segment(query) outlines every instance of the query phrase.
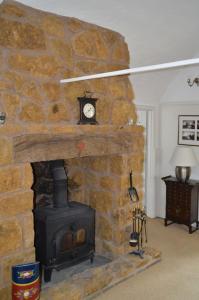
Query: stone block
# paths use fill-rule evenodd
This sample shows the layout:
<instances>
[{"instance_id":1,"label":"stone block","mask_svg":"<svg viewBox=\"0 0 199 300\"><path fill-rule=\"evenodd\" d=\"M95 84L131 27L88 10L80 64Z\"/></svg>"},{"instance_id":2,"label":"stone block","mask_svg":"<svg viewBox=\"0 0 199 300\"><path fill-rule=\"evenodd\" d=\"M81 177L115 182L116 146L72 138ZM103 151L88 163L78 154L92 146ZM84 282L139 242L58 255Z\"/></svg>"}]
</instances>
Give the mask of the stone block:
<instances>
[{"instance_id":1,"label":"stone block","mask_svg":"<svg viewBox=\"0 0 199 300\"><path fill-rule=\"evenodd\" d=\"M137 174L133 177L133 182L135 187L137 188L135 189L139 189L143 187L143 176L141 174Z\"/></svg>"},{"instance_id":2,"label":"stone block","mask_svg":"<svg viewBox=\"0 0 199 300\"><path fill-rule=\"evenodd\" d=\"M0 18L0 45L4 47L18 48L19 49L43 50L46 48L45 43L45 39L43 31L39 28L27 23L21 23L16 21L6 20L2 18Z\"/></svg>"},{"instance_id":3,"label":"stone block","mask_svg":"<svg viewBox=\"0 0 199 300\"><path fill-rule=\"evenodd\" d=\"M81 300L82 298L82 293L80 287L76 285L74 285L70 283L63 283L59 284L55 287L51 288L48 292L48 299L55 300Z\"/></svg>"},{"instance_id":4,"label":"stone block","mask_svg":"<svg viewBox=\"0 0 199 300\"><path fill-rule=\"evenodd\" d=\"M45 78L51 78L56 75L59 74L63 68L64 67L59 64L54 56L49 56L45 55L41 56L27 56L20 54L14 54L9 57L8 62L9 66L15 70L29 72L29 74L36 77Z\"/></svg>"},{"instance_id":5,"label":"stone block","mask_svg":"<svg viewBox=\"0 0 199 300\"><path fill-rule=\"evenodd\" d=\"M134 106L132 102L122 101L118 100L113 103L112 114L112 124L117 125L127 125L129 121L129 119L135 120L137 118L135 114L135 110Z\"/></svg>"},{"instance_id":6,"label":"stone block","mask_svg":"<svg viewBox=\"0 0 199 300\"><path fill-rule=\"evenodd\" d=\"M39 87L35 82L30 80L30 81L25 80L24 79L22 88L18 90L19 93L25 97L34 100L34 102L39 103L43 101L43 100L40 94Z\"/></svg>"},{"instance_id":7,"label":"stone block","mask_svg":"<svg viewBox=\"0 0 199 300\"><path fill-rule=\"evenodd\" d=\"M129 191L125 191L124 193L119 194L114 197L114 206L115 208L120 207L122 207L129 203L130 203L130 198L128 192Z\"/></svg>"},{"instance_id":8,"label":"stone block","mask_svg":"<svg viewBox=\"0 0 199 300\"><path fill-rule=\"evenodd\" d=\"M20 74L10 70L6 72L5 72L4 76L5 80L11 84L12 84L12 88L14 88L17 93L19 93L23 90L24 82L25 80L26 82L26 78Z\"/></svg>"},{"instance_id":9,"label":"stone block","mask_svg":"<svg viewBox=\"0 0 199 300\"><path fill-rule=\"evenodd\" d=\"M100 101L97 104L97 121L101 124L110 124L110 117L112 108L112 104L113 100L109 98L106 97L106 96L101 99L101 95L100 97Z\"/></svg>"},{"instance_id":10,"label":"stone block","mask_svg":"<svg viewBox=\"0 0 199 300\"><path fill-rule=\"evenodd\" d=\"M8 90L13 88L12 84L5 81L6 80L0 79L0 92L3 91ZM0 52L0 61L1 67L3 64L3 58Z\"/></svg>"},{"instance_id":11,"label":"stone block","mask_svg":"<svg viewBox=\"0 0 199 300\"><path fill-rule=\"evenodd\" d=\"M128 65L130 61L130 58L127 44L124 41L120 39L120 41L118 40L113 49L112 54L112 59L117 61L117 62L119 61L123 62Z\"/></svg>"},{"instance_id":12,"label":"stone block","mask_svg":"<svg viewBox=\"0 0 199 300\"><path fill-rule=\"evenodd\" d=\"M86 170L85 178L85 182L86 186L93 188L94 187L98 187L99 185L99 175L98 177L95 173L87 171Z\"/></svg>"},{"instance_id":13,"label":"stone block","mask_svg":"<svg viewBox=\"0 0 199 300\"><path fill-rule=\"evenodd\" d=\"M107 171L108 169L108 159L106 157L102 156L103 157L97 157L91 158L89 159L87 167L91 170L94 171L98 172L102 172L102 173Z\"/></svg>"},{"instance_id":14,"label":"stone block","mask_svg":"<svg viewBox=\"0 0 199 300\"><path fill-rule=\"evenodd\" d=\"M8 258L3 259L2 263L3 273L3 279L4 283L9 283L11 279L11 267L14 265L25 263L29 263L34 261L35 260L35 256L34 251L30 250L32 251L23 252L19 254L15 254Z\"/></svg>"},{"instance_id":15,"label":"stone block","mask_svg":"<svg viewBox=\"0 0 199 300\"><path fill-rule=\"evenodd\" d=\"M145 142L144 137L143 135L138 135L140 136L136 136L134 137L133 146L133 151L136 152L143 153L140 151L143 151Z\"/></svg>"},{"instance_id":16,"label":"stone block","mask_svg":"<svg viewBox=\"0 0 199 300\"><path fill-rule=\"evenodd\" d=\"M120 99L125 98L126 94L126 88L125 83L124 81L120 79L120 80L114 78L114 79L111 80L109 87L110 93L112 98L118 98Z\"/></svg>"},{"instance_id":17,"label":"stone block","mask_svg":"<svg viewBox=\"0 0 199 300\"><path fill-rule=\"evenodd\" d=\"M112 240L113 238L113 229L114 225L112 224L111 224L110 220L109 220L106 218L102 216L99 216L97 219L97 225L96 223L97 229L97 236L102 239L108 240Z\"/></svg>"},{"instance_id":18,"label":"stone block","mask_svg":"<svg viewBox=\"0 0 199 300\"><path fill-rule=\"evenodd\" d=\"M32 99L35 102L41 103L43 100L40 94L39 86L35 81L31 80L27 80L26 76L20 74L15 72L9 71L7 72L6 72L4 76L5 80L7 80L7 84L10 84L12 89L14 88L16 93L21 96Z\"/></svg>"},{"instance_id":19,"label":"stone block","mask_svg":"<svg viewBox=\"0 0 199 300\"><path fill-rule=\"evenodd\" d=\"M0 193L6 192L10 191L8 192L14 191L22 187L21 173L21 169L18 167L13 166L13 167L4 168L0 169Z\"/></svg>"},{"instance_id":20,"label":"stone block","mask_svg":"<svg viewBox=\"0 0 199 300\"><path fill-rule=\"evenodd\" d=\"M109 158L110 162L110 172L117 175L121 175L125 172L124 171L126 172L126 161L124 157L123 156L119 156L115 155L116 156L112 156Z\"/></svg>"},{"instance_id":21,"label":"stone block","mask_svg":"<svg viewBox=\"0 0 199 300\"><path fill-rule=\"evenodd\" d=\"M50 288L46 289L48 288L41 290L40 296L40 300L49 300L50 298L49 297L49 293L48 293L50 290Z\"/></svg>"},{"instance_id":22,"label":"stone block","mask_svg":"<svg viewBox=\"0 0 199 300\"><path fill-rule=\"evenodd\" d=\"M87 197L85 197L85 193L83 189L79 190L75 190L69 191L69 200L74 201L80 202L81 203L88 204L87 201L88 203L88 199L84 199Z\"/></svg>"},{"instance_id":23,"label":"stone block","mask_svg":"<svg viewBox=\"0 0 199 300\"><path fill-rule=\"evenodd\" d=\"M151 256L153 259L156 259L161 257L161 251L158 250L154 248L150 247L148 247L148 246L144 248L144 254L147 255Z\"/></svg>"},{"instance_id":24,"label":"stone block","mask_svg":"<svg viewBox=\"0 0 199 300\"><path fill-rule=\"evenodd\" d=\"M58 104L54 104L50 106L49 105L48 113L48 117L47 115L48 121L52 122L67 121L72 117L69 113L69 111L65 105L61 103L56 103Z\"/></svg>"},{"instance_id":25,"label":"stone block","mask_svg":"<svg viewBox=\"0 0 199 300\"><path fill-rule=\"evenodd\" d=\"M113 278L113 274L112 274L109 272L98 272L98 274L92 274L91 278L85 281L84 286L84 295L85 297L90 295L102 289L107 286L111 282Z\"/></svg>"},{"instance_id":26,"label":"stone block","mask_svg":"<svg viewBox=\"0 0 199 300\"><path fill-rule=\"evenodd\" d=\"M144 154L141 150L139 153L136 153L132 154L132 156L128 158L128 165L129 171L132 170L133 170L134 173L139 173L137 172L141 173L143 169L144 158Z\"/></svg>"},{"instance_id":27,"label":"stone block","mask_svg":"<svg viewBox=\"0 0 199 300\"><path fill-rule=\"evenodd\" d=\"M46 95L47 100L50 101L59 101L60 97L60 85L56 83L50 82L48 82L43 84L43 89Z\"/></svg>"},{"instance_id":28,"label":"stone block","mask_svg":"<svg viewBox=\"0 0 199 300\"><path fill-rule=\"evenodd\" d=\"M66 85L65 84L63 88L64 90L64 96L66 100L72 104L75 109L76 106L76 109L79 113L79 102L77 99L77 97L83 97L85 93L85 91L89 89L88 83L85 81L80 81L82 82L78 82L70 83Z\"/></svg>"},{"instance_id":29,"label":"stone block","mask_svg":"<svg viewBox=\"0 0 199 300\"><path fill-rule=\"evenodd\" d=\"M55 56L63 61L65 67L70 68L74 67L73 66L73 62L72 49L70 45L70 44L67 43L62 41L63 40L52 40L51 43L52 50L54 51Z\"/></svg>"},{"instance_id":30,"label":"stone block","mask_svg":"<svg viewBox=\"0 0 199 300\"><path fill-rule=\"evenodd\" d=\"M19 115L19 119L23 121L38 122L46 121L45 120L45 116L42 110L41 106L38 105L33 103L27 103L22 106L22 107L21 113Z\"/></svg>"},{"instance_id":31,"label":"stone block","mask_svg":"<svg viewBox=\"0 0 199 300\"><path fill-rule=\"evenodd\" d=\"M71 159L66 159L65 162L65 166L66 168L77 167L81 166L82 159L78 158L73 158Z\"/></svg>"},{"instance_id":32,"label":"stone block","mask_svg":"<svg viewBox=\"0 0 199 300\"><path fill-rule=\"evenodd\" d=\"M23 132L23 126L20 125L13 122L10 122L9 120L4 124L5 125L0 127L0 135L3 136L8 137L22 134Z\"/></svg>"},{"instance_id":33,"label":"stone block","mask_svg":"<svg viewBox=\"0 0 199 300\"><path fill-rule=\"evenodd\" d=\"M117 228L117 229L113 231L113 242L116 244L121 245L125 242L128 241L126 237L126 234L124 229L121 229Z\"/></svg>"},{"instance_id":34,"label":"stone block","mask_svg":"<svg viewBox=\"0 0 199 300\"><path fill-rule=\"evenodd\" d=\"M27 212L31 211L31 210L33 207L33 192L31 191L27 191L29 192L20 192L9 194L9 196L0 196L0 217L6 217L13 216Z\"/></svg>"},{"instance_id":35,"label":"stone block","mask_svg":"<svg viewBox=\"0 0 199 300\"><path fill-rule=\"evenodd\" d=\"M117 189L118 183L118 181L116 177L110 176L104 176L100 178L100 184L101 188L106 189L110 191L115 191L113 190Z\"/></svg>"},{"instance_id":36,"label":"stone block","mask_svg":"<svg viewBox=\"0 0 199 300\"><path fill-rule=\"evenodd\" d=\"M22 246L22 229L18 221L17 220L7 221L3 220L5 221L0 221L0 256L7 255L9 255L11 251L12 252L18 249Z\"/></svg>"},{"instance_id":37,"label":"stone block","mask_svg":"<svg viewBox=\"0 0 199 300\"><path fill-rule=\"evenodd\" d=\"M119 280L121 278L123 279L136 271L136 270L133 265L129 263L123 259L122 260L123 256L122 258L116 260L115 263L112 264L112 266L111 270L115 275L116 280Z\"/></svg>"},{"instance_id":38,"label":"stone block","mask_svg":"<svg viewBox=\"0 0 199 300\"><path fill-rule=\"evenodd\" d=\"M104 31L103 36L105 40L109 47L113 47L113 45L114 45L120 41L121 37L122 36L118 33L114 31L109 30L105 30L107 31Z\"/></svg>"},{"instance_id":39,"label":"stone block","mask_svg":"<svg viewBox=\"0 0 199 300\"><path fill-rule=\"evenodd\" d=\"M112 207L113 200L113 196L110 192L98 191L90 191L89 196L90 201L90 205L98 211L101 212L106 212L111 211Z\"/></svg>"},{"instance_id":40,"label":"stone block","mask_svg":"<svg viewBox=\"0 0 199 300\"><path fill-rule=\"evenodd\" d=\"M113 216L115 225L122 226L126 226L132 223L132 211L133 209L132 202L129 201L129 202L125 207L117 208L114 210L113 211Z\"/></svg>"},{"instance_id":41,"label":"stone block","mask_svg":"<svg viewBox=\"0 0 199 300\"><path fill-rule=\"evenodd\" d=\"M67 28L73 32L77 32L83 29L85 25L85 23L78 19L74 18L69 18L67 21Z\"/></svg>"},{"instance_id":42,"label":"stone block","mask_svg":"<svg viewBox=\"0 0 199 300\"><path fill-rule=\"evenodd\" d=\"M52 124L52 126L48 126L49 128L49 132L53 133L54 134L65 133L66 134L76 134L74 133L78 134L80 133L79 126L74 125L62 124Z\"/></svg>"},{"instance_id":43,"label":"stone block","mask_svg":"<svg viewBox=\"0 0 199 300\"><path fill-rule=\"evenodd\" d=\"M0 165L8 164L12 162L13 160L13 153L12 144L9 139L5 138L1 137L3 138L0 138Z\"/></svg>"},{"instance_id":44,"label":"stone block","mask_svg":"<svg viewBox=\"0 0 199 300\"><path fill-rule=\"evenodd\" d=\"M127 99L132 100L135 98L133 87L129 79L127 81ZM136 117L135 121L135 123L137 119Z\"/></svg>"},{"instance_id":45,"label":"stone block","mask_svg":"<svg viewBox=\"0 0 199 300\"><path fill-rule=\"evenodd\" d=\"M26 248L30 248L34 246L34 230L33 213L31 212L24 216L23 217L23 239L24 247Z\"/></svg>"},{"instance_id":46,"label":"stone block","mask_svg":"<svg viewBox=\"0 0 199 300\"><path fill-rule=\"evenodd\" d=\"M0 13L5 14L12 16L18 17L21 18L19 17L23 17L25 16L25 12L20 6L19 8L16 4L12 5L14 4L3 4L0 9Z\"/></svg>"},{"instance_id":47,"label":"stone block","mask_svg":"<svg viewBox=\"0 0 199 300\"><path fill-rule=\"evenodd\" d=\"M93 58L103 59L107 59L109 55L109 48L106 44L100 31L98 30L91 29L83 32L77 35L73 40L73 48L76 55L81 56Z\"/></svg>"},{"instance_id":48,"label":"stone block","mask_svg":"<svg viewBox=\"0 0 199 300\"><path fill-rule=\"evenodd\" d=\"M20 108L20 97L18 95L10 94L4 94L2 98L3 104L5 108L6 112L7 115L9 119L12 118L16 118L18 111Z\"/></svg>"},{"instance_id":49,"label":"stone block","mask_svg":"<svg viewBox=\"0 0 199 300\"><path fill-rule=\"evenodd\" d=\"M77 188L81 187L84 183L84 181L85 175L83 171L77 170L79 171L74 172L73 171L71 175L69 172L69 177L71 180L71 184L73 184L75 189L76 188ZM73 190L73 187L71 187L72 188Z\"/></svg>"},{"instance_id":50,"label":"stone block","mask_svg":"<svg viewBox=\"0 0 199 300\"><path fill-rule=\"evenodd\" d=\"M49 15L44 15L42 22L42 27L45 32L49 35L51 35L57 37L61 39L64 39L64 21L59 17L51 15L47 14Z\"/></svg>"},{"instance_id":51,"label":"stone block","mask_svg":"<svg viewBox=\"0 0 199 300\"><path fill-rule=\"evenodd\" d=\"M23 187L24 188L28 188L29 190L32 186L33 182L33 171L30 163L27 163L23 165L24 169Z\"/></svg>"},{"instance_id":52,"label":"stone block","mask_svg":"<svg viewBox=\"0 0 199 300\"><path fill-rule=\"evenodd\" d=\"M137 269L143 268L145 266L149 263L150 259L149 257L144 257L144 259L137 261L136 266Z\"/></svg>"},{"instance_id":53,"label":"stone block","mask_svg":"<svg viewBox=\"0 0 199 300\"><path fill-rule=\"evenodd\" d=\"M4 51L0 50L0 63L2 67L3 61L3 52ZM0 82L1 84L1 80ZM0 84L0 86L1 86L1 85Z\"/></svg>"},{"instance_id":54,"label":"stone block","mask_svg":"<svg viewBox=\"0 0 199 300\"><path fill-rule=\"evenodd\" d=\"M0 288L0 299L3 300L11 300L12 298L11 286L6 286L8 287L4 287Z\"/></svg>"},{"instance_id":55,"label":"stone block","mask_svg":"<svg viewBox=\"0 0 199 300\"><path fill-rule=\"evenodd\" d=\"M80 74L84 75L83 74L87 75L85 74L90 74L96 72L96 69L99 68L99 63L97 61L83 60L79 60L81 61L74 62L76 67L80 73ZM91 82L89 82L89 84L92 90L93 90L92 88L96 85L92 82L95 81L93 82L98 81L100 81L96 79ZM103 81L101 78L100 80L103 82Z\"/></svg>"},{"instance_id":56,"label":"stone block","mask_svg":"<svg viewBox=\"0 0 199 300\"><path fill-rule=\"evenodd\" d=\"M109 256L107 257L114 259L112 258L116 258L120 255L123 255L125 252L124 247L125 246L121 245L120 246L112 242L108 241L103 241L102 246L102 254L103 252L105 256Z\"/></svg>"},{"instance_id":57,"label":"stone block","mask_svg":"<svg viewBox=\"0 0 199 300\"><path fill-rule=\"evenodd\" d=\"M119 178L119 186L121 191L127 191L128 193L128 189L130 185L129 175L126 175L128 174L126 171L126 174L121 176ZM134 180L133 181L133 186L134 184ZM132 178L134 179L134 177Z\"/></svg>"},{"instance_id":58,"label":"stone block","mask_svg":"<svg viewBox=\"0 0 199 300\"><path fill-rule=\"evenodd\" d=\"M106 94L108 91L108 85L107 85L105 80L101 79L94 79L96 80L92 80L89 82L91 91L93 91L95 93L94 96L95 98L95 94L100 94L100 101L98 101L96 105L97 105L97 109L98 107L100 102L103 100L104 103L104 99L102 99L102 95Z\"/></svg>"},{"instance_id":59,"label":"stone block","mask_svg":"<svg viewBox=\"0 0 199 300\"><path fill-rule=\"evenodd\" d=\"M30 124L29 122L28 126L25 127L24 131L28 134L45 134L49 133L49 131L51 132L50 128L49 130L48 127L46 125L37 123L32 123Z\"/></svg>"},{"instance_id":60,"label":"stone block","mask_svg":"<svg viewBox=\"0 0 199 300\"><path fill-rule=\"evenodd\" d=\"M120 208L118 208L114 209L112 213L113 217L114 223L116 226L125 226L127 223L127 215L126 211L124 207Z\"/></svg>"}]
</instances>

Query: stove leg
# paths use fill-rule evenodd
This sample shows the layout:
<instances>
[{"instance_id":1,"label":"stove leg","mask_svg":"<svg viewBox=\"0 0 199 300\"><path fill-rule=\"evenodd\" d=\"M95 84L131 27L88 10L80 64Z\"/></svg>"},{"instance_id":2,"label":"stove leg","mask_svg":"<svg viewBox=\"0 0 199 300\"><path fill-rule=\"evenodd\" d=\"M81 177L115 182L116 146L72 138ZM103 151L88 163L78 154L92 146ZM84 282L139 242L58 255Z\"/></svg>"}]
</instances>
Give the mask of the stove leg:
<instances>
[{"instance_id":1,"label":"stove leg","mask_svg":"<svg viewBox=\"0 0 199 300\"><path fill-rule=\"evenodd\" d=\"M94 255L93 253L90 257L90 259L91 265L93 263L94 259Z\"/></svg>"},{"instance_id":2,"label":"stove leg","mask_svg":"<svg viewBox=\"0 0 199 300\"><path fill-rule=\"evenodd\" d=\"M44 267L44 281L46 282L50 282L51 281L52 269L48 269Z\"/></svg>"}]
</instances>

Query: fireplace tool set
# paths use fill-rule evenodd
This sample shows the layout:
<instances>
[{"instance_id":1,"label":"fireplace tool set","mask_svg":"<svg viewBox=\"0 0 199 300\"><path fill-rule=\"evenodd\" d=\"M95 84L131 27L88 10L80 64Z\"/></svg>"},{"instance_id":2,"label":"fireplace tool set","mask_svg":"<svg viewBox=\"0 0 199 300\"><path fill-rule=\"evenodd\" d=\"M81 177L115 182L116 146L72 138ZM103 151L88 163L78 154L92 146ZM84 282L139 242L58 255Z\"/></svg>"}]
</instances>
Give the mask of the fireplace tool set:
<instances>
[{"instance_id":1,"label":"fireplace tool set","mask_svg":"<svg viewBox=\"0 0 199 300\"><path fill-rule=\"evenodd\" d=\"M145 237L145 243L147 243L147 239L146 220L146 214L143 208L141 209L139 206L139 197L137 191L135 187L133 187L132 178L132 170L130 173L130 186L128 190L131 201L136 204L136 207L133 209L132 214L132 232L130 236L129 245L132 247L136 247L138 248L130 253L130 254L134 254L140 256L140 258L143 258L144 251L143 248L143 240Z\"/></svg>"}]
</instances>

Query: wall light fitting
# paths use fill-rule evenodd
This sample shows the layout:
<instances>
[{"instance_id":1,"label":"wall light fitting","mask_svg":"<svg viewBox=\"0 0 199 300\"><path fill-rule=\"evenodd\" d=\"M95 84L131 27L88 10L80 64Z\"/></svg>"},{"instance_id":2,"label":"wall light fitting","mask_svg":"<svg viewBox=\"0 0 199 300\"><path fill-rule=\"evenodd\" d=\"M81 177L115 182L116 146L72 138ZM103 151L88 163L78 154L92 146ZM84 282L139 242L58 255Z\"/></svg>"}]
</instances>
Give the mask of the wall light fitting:
<instances>
[{"instance_id":1,"label":"wall light fitting","mask_svg":"<svg viewBox=\"0 0 199 300\"><path fill-rule=\"evenodd\" d=\"M191 88L194 84L194 83L198 86L199 86L199 77L197 77L193 79L195 80L191 81L190 77L187 81L188 84Z\"/></svg>"}]
</instances>

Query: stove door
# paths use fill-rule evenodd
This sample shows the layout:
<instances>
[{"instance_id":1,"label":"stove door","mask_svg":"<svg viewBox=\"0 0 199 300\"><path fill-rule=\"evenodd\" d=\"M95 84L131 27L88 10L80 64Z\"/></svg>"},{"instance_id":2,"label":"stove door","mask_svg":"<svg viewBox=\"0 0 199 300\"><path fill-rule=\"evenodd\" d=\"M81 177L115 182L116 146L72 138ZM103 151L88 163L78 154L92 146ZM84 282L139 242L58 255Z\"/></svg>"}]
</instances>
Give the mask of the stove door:
<instances>
[{"instance_id":1,"label":"stove door","mask_svg":"<svg viewBox=\"0 0 199 300\"><path fill-rule=\"evenodd\" d=\"M83 218L83 217L78 220L72 221L66 225L62 226L56 233L54 236L54 262L58 265L64 263L69 265L75 264L75 260L80 260L86 256L88 256L91 251L94 251L94 229L93 231L94 226L89 218Z\"/></svg>"}]
</instances>

